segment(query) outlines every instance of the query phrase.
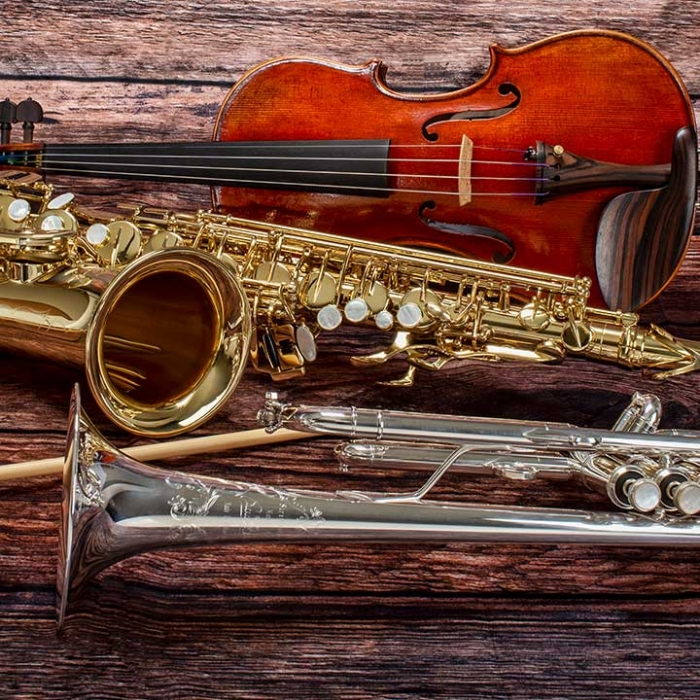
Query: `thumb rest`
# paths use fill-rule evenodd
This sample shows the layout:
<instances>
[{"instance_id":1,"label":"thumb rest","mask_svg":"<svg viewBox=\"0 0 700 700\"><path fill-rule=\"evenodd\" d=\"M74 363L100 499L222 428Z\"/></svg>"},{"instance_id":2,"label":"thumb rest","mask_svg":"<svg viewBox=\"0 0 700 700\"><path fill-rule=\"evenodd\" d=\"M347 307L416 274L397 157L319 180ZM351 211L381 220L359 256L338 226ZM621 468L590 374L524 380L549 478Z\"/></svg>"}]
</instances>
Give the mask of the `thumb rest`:
<instances>
[{"instance_id":1,"label":"thumb rest","mask_svg":"<svg viewBox=\"0 0 700 700\"><path fill-rule=\"evenodd\" d=\"M590 280L546 274L428 251L408 249L203 212L186 214L136 206L114 214L79 207L68 193L54 198L49 184L6 181L0 182L0 249L6 280L0 286L1 320L10 335L4 346L65 358L65 333L56 332L56 317L76 315L64 298L82 294L103 310L83 319L87 380L101 408L120 426L140 434L168 435L190 429L211 415L231 394L249 354L254 367L278 380L300 376L317 356L317 336L342 324L372 326L393 336L385 350L351 358L354 364L369 367L402 355L408 363L406 375L390 384L411 385L417 368L438 369L454 360L558 362L570 354L651 370L657 379L692 371L700 365L699 343L676 339L658 326L642 327L636 314L587 307ZM127 322L99 294L118 300L129 290L133 296L127 312L140 318L140 336L131 339ZM28 307L41 306L30 327L9 332ZM241 297L224 309L212 287L226 285L225 298ZM161 417L163 404L177 406L176 419ZM46 307L60 306L60 313L47 320ZM46 341L50 334L61 339L56 350ZM21 290L32 287L31 301L24 303ZM185 259L188 271L170 274ZM162 342L170 336L170 353L163 351ZM205 400L181 400L199 392ZM136 284L143 276L154 283ZM33 341L42 325L41 342ZM180 358L182 348L192 351Z\"/></svg>"},{"instance_id":2,"label":"thumb rest","mask_svg":"<svg viewBox=\"0 0 700 700\"><path fill-rule=\"evenodd\" d=\"M470 432L479 423L480 449L494 457L513 443L511 465L519 465L519 451L530 465L547 464L558 454L570 455L568 472L553 470L546 475L564 479L576 474L599 490L606 475L616 488L607 491L615 501L636 493L638 500L649 505L649 485L657 489L662 500L666 495L676 498L668 509L663 503L650 514L472 504L423 498L435 482L415 493L401 494L349 491L326 492L275 487L163 470L138 462L112 446L98 433L80 407L80 395L76 385L71 404L65 464L57 588L59 627L63 624L71 599L86 582L110 565L140 553L163 548L264 541L431 542L512 542L647 546L696 545L700 542L700 521L679 512L683 503L698 505L700 484L694 459L699 443L697 433L654 433L661 413L657 398L636 395L616 424L616 432L584 430L561 424L478 419L347 408L291 407L270 397L260 417L272 428L281 422L329 434L364 435L380 426L380 437L409 436L424 442L430 437L472 447ZM662 466L674 472L674 480L663 481ZM641 458L624 471L628 454ZM527 443L534 445L529 453L521 448ZM465 471L474 472L474 463L468 463ZM669 463L663 466L663 454L669 455ZM487 459L481 471L492 469ZM458 451L460 458L470 453Z\"/></svg>"}]
</instances>

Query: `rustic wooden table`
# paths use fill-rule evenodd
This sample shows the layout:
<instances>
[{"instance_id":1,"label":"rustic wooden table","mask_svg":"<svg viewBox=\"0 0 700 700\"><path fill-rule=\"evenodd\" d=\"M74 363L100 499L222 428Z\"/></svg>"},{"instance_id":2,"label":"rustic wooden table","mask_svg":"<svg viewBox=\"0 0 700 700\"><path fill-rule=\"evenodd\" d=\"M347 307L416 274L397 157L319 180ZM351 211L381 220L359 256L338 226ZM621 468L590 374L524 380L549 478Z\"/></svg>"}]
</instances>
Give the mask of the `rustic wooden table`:
<instances>
[{"instance_id":1,"label":"rustic wooden table","mask_svg":"<svg viewBox=\"0 0 700 700\"><path fill-rule=\"evenodd\" d=\"M60 491L56 478L0 484L0 697L18 698L537 697L693 698L699 681L700 589L696 549L498 545L264 544L146 554L110 568L85 589L61 637L55 634L54 594ZM389 83L398 89L440 91L471 84L488 66L488 44L518 46L564 30L592 27L624 30L650 42L676 65L700 113L699 4L693 0L643 0L625 5L590 0L479 2L398 0L394 3L292 0L279 3L163 2L152 0L32 3L3 3L0 98L34 97L44 105L47 119L36 134L41 141L190 140L209 138L218 108L232 83L253 64L280 55L314 55L355 65L378 56L390 66ZM656 392L664 399L666 427L699 428L698 376L677 377L660 384L631 371L573 359L557 367L463 364L435 373L420 372L415 388L389 390L375 382L402 373L400 364L369 372L350 367L348 356L372 347L372 334L344 332L321 345L322 356L307 379L279 387L290 400L534 419L559 419L586 426L609 427L634 390ZM69 393L80 371L1 353L0 462L10 462L62 453ZM322 440L204 458L172 460L169 464L206 473L311 488L406 488L418 478L403 474L339 473L332 458L332 441ZM466 500L605 508L605 501L574 486L516 485L493 480L465 481L452 477L441 488ZM696 238L675 282L642 315L683 337L700 340L700 245ZM184 209L209 206L207 187L97 183L60 181L82 197L111 202L143 200ZM198 435L249 427L270 382L248 370L233 400ZM107 436L121 446L137 442L112 428L87 398L87 407Z\"/></svg>"}]
</instances>

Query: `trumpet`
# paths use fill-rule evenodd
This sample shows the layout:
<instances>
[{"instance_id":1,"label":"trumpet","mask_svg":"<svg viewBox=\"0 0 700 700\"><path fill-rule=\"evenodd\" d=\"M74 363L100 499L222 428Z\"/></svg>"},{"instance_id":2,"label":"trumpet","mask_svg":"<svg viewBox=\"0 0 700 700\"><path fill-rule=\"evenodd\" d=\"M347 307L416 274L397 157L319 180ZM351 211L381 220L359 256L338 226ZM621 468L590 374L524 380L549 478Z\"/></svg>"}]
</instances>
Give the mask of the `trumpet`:
<instances>
[{"instance_id":1,"label":"trumpet","mask_svg":"<svg viewBox=\"0 0 700 700\"><path fill-rule=\"evenodd\" d=\"M0 317L5 347L85 364L89 385L101 409L121 427L139 434L165 436L191 429L212 415L233 392L249 356L254 367L278 380L301 376L318 355L317 337L342 325L369 326L392 337L385 349L352 358L354 364L369 367L403 355L408 370L389 384L412 385L417 368L436 370L455 360L558 362L571 354L650 370L660 379L700 368L700 343L676 339L658 326L641 327L638 315L588 307L590 281L458 258L447 254L374 243L203 212L181 213L142 207L121 207L117 214L80 207L69 193L54 196L52 186L21 176L0 182Z\"/></svg>"},{"instance_id":2,"label":"trumpet","mask_svg":"<svg viewBox=\"0 0 700 700\"><path fill-rule=\"evenodd\" d=\"M491 474L514 480L529 481L535 478L558 480L576 478L590 488L607 495L617 508L645 513L656 512L669 517L695 516L700 512L700 433L694 431L658 430L662 406L656 396L636 393L611 430L587 429L563 423L458 416L360 408L293 405L280 401L276 392L268 392L264 406L258 413L258 422L272 433L281 428L312 434L340 436L351 440L336 447L336 456L344 468L359 466L386 469L426 469L431 476L411 498L422 499L449 470L478 475Z\"/></svg>"},{"instance_id":3,"label":"trumpet","mask_svg":"<svg viewBox=\"0 0 700 700\"><path fill-rule=\"evenodd\" d=\"M225 480L160 469L139 462L112 447L95 429L81 409L77 385L72 396L65 461L57 586L58 627L63 625L72 599L92 577L114 563L140 553L163 548L278 540L310 542L336 541L497 542L537 542L648 546L697 545L700 541L700 525L696 518L674 517L663 511L649 514L482 505L426 500L424 494L393 494L353 491L327 492L271 487L262 484Z\"/></svg>"}]
</instances>

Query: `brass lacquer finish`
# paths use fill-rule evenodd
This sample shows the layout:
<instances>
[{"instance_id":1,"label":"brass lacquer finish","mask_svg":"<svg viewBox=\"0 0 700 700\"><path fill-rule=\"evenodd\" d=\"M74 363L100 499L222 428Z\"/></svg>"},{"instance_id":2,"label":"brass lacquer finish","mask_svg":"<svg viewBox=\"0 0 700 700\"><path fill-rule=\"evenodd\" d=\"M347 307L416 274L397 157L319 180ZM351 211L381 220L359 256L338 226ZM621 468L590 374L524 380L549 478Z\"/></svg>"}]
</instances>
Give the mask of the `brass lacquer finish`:
<instances>
[{"instance_id":1,"label":"brass lacquer finish","mask_svg":"<svg viewBox=\"0 0 700 700\"><path fill-rule=\"evenodd\" d=\"M111 214L78 207L69 195L53 197L51 187L36 183L21 186L7 180L0 192L0 248L6 277L0 286L0 325L5 334L5 346L49 357L85 362L90 385L101 406L117 423L136 433L168 435L193 427L212 414L233 390L250 354L254 366L279 380L301 375L317 355L316 337L343 324L372 326L391 335L385 349L352 359L357 365L375 365L403 355L409 368L394 384L412 384L416 368L437 369L454 360L558 362L570 354L649 369L659 378L696 370L700 362L699 346L691 341L680 341L656 326L642 327L636 314L615 312L588 306L589 280L469 260L431 251L421 251L203 212L181 213L138 207Z\"/></svg>"},{"instance_id":2,"label":"brass lacquer finish","mask_svg":"<svg viewBox=\"0 0 700 700\"><path fill-rule=\"evenodd\" d=\"M365 366L380 364L400 355L408 361L408 372L395 384L411 384L417 368L438 369L453 360L470 359L493 361L558 362L570 354L651 370L657 379L692 371L700 367L700 344L675 338L657 326L642 327L638 315L588 306L589 279L581 277L567 277L460 258L436 252L358 241L345 237L268 224L205 212L179 213L143 208L124 212L124 219L140 228L146 250L159 246L194 247L228 263L248 295L253 316L254 334L251 352L254 367L278 379L300 376L317 355L315 338L342 325L373 326L392 336L383 350L352 358L354 363Z\"/></svg>"},{"instance_id":3,"label":"brass lacquer finish","mask_svg":"<svg viewBox=\"0 0 700 700\"><path fill-rule=\"evenodd\" d=\"M88 381L98 403L112 420L129 431L143 435L166 436L189 430L209 418L228 397L236 385L244 364L250 335L250 316L245 295L228 268L211 256L192 249L164 250L142 257L140 244L132 255L119 259L132 243L113 245L109 259L99 253L105 242L98 242L85 217L65 196L53 197L51 186L5 181L0 192L0 249L3 275L0 279L0 329L2 346L41 357L85 366Z\"/></svg>"}]
</instances>

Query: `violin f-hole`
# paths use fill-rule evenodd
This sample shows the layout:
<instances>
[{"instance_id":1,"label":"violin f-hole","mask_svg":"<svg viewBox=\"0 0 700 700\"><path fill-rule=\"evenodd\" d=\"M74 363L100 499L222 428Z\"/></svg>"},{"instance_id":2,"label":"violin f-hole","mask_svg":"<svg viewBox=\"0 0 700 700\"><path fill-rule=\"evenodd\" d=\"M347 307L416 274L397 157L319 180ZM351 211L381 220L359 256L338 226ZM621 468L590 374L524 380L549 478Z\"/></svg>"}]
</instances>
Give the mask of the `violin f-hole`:
<instances>
[{"instance_id":1,"label":"violin f-hole","mask_svg":"<svg viewBox=\"0 0 700 700\"><path fill-rule=\"evenodd\" d=\"M454 121L469 121L491 119L503 116L514 110L519 104L521 100L521 92L516 86L510 83L503 83L498 87L498 92L505 97L509 95L513 95L514 99L506 105L502 107L497 107L490 109L469 109L458 112L438 114L428 120L423 124L421 129L423 137L429 141L434 142L438 140L439 134L433 131L429 131L429 128L442 123Z\"/></svg>"},{"instance_id":2,"label":"violin f-hole","mask_svg":"<svg viewBox=\"0 0 700 700\"><path fill-rule=\"evenodd\" d=\"M458 246L463 254L469 254L478 259L488 259L492 262L500 264L507 264L513 257L515 253L515 243L511 238L502 232L489 227L471 224L440 221L430 217L429 212L436 210L436 203L431 200L423 203L419 208L418 214L421 220L426 226L441 232L473 239L473 251L469 253L463 253L466 247L463 243Z\"/></svg>"}]
</instances>

